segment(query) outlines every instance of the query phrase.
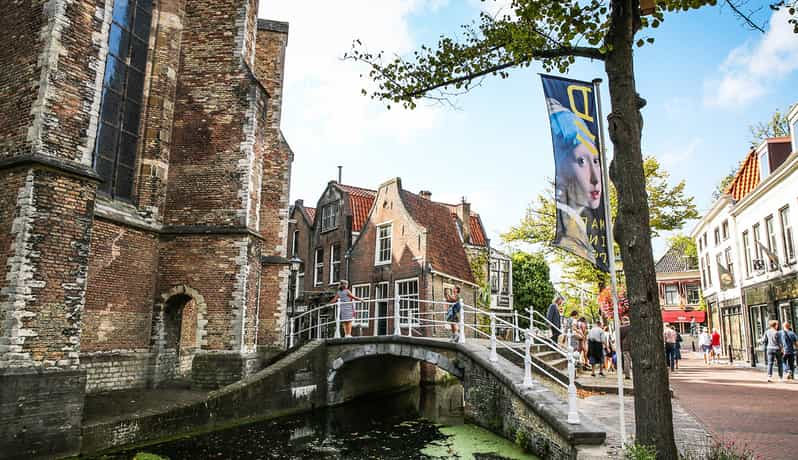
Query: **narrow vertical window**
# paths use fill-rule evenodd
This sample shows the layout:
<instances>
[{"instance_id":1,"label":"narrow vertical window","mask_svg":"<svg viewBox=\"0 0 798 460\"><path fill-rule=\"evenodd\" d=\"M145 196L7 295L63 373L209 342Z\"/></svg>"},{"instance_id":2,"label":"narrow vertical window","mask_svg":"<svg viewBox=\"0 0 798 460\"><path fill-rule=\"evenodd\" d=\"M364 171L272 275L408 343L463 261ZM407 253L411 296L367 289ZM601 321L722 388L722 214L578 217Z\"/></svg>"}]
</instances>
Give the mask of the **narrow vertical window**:
<instances>
[{"instance_id":1,"label":"narrow vertical window","mask_svg":"<svg viewBox=\"0 0 798 460\"><path fill-rule=\"evenodd\" d=\"M388 223L377 227L377 241L375 258L375 262L378 264L391 263L391 246L392 224Z\"/></svg>"},{"instance_id":2,"label":"narrow vertical window","mask_svg":"<svg viewBox=\"0 0 798 460\"><path fill-rule=\"evenodd\" d=\"M124 200L132 200L134 175L139 135L139 127L143 102L144 72L147 59L148 44L151 22L152 0L115 0L113 10L108 42L108 52L105 68L99 123L94 154L94 166L102 181L98 188L100 192Z\"/></svg>"},{"instance_id":3,"label":"narrow vertical window","mask_svg":"<svg viewBox=\"0 0 798 460\"><path fill-rule=\"evenodd\" d=\"M777 259L778 257L777 241L776 237L774 220L773 215L769 215L771 216L766 217L765 222L766 231L767 235L768 249ZM777 270L778 268L777 264L770 262L768 264L771 271Z\"/></svg>"},{"instance_id":4,"label":"narrow vertical window","mask_svg":"<svg viewBox=\"0 0 798 460\"><path fill-rule=\"evenodd\" d=\"M324 252L322 248L317 248L315 252L314 267L314 286L318 286L322 285L323 281L324 257Z\"/></svg>"},{"instance_id":5,"label":"narrow vertical window","mask_svg":"<svg viewBox=\"0 0 798 460\"><path fill-rule=\"evenodd\" d=\"M292 254L293 256L297 256L298 252L299 238L299 231L297 230L293 232L292 245Z\"/></svg>"},{"instance_id":6,"label":"narrow vertical window","mask_svg":"<svg viewBox=\"0 0 798 460\"><path fill-rule=\"evenodd\" d=\"M792 227L789 218L789 207L787 206L779 210L781 224L783 245L784 249L785 259L786 262L791 262L796 259L795 250Z\"/></svg>"},{"instance_id":7,"label":"narrow vertical window","mask_svg":"<svg viewBox=\"0 0 798 460\"><path fill-rule=\"evenodd\" d=\"M341 259L340 244L335 244L331 246L330 257L330 284L337 283L340 279L340 269Z\"/></svg>"},{"instance_id":8,"label":"narrow vertical window","mask_svg":"<svg viewBox=\"0 0 798 460\"><path fill-rule=\"evenodd\" d=\"M745 260L745 267L746 277L750 277L752 269L751 260L751 250L748 231L744 231L742 235L743 243L743 253Z\"/></svg>"}]
</instances>

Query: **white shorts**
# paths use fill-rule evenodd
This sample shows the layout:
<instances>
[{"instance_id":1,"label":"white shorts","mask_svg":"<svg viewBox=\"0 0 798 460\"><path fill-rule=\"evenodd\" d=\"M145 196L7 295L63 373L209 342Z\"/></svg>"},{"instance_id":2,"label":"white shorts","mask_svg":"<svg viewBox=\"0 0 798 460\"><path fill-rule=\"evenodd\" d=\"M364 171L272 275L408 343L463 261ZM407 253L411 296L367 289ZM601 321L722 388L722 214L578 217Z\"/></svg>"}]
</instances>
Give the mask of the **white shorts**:
<instances>
[{"instance_id":1,"label":"white shorts","mask_svg":"<svg viewBox=\"0 0 798 460\"><path fill-rule=\"evenodd\" d=\"M720 346L715 346L714 345L713 350L716 355L720 355L722 350Z\"/></svg>"}]
</instances>

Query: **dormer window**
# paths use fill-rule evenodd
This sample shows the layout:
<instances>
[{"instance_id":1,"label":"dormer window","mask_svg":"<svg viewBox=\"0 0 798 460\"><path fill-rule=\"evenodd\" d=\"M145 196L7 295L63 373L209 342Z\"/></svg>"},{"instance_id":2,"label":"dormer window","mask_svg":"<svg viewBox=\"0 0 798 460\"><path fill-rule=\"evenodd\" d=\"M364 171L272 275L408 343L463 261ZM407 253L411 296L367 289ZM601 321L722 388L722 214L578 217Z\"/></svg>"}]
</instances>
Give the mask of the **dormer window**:
<instances>
[{"instance_id":1,"label":"dormer window","mask_svg":"<svg viewBox=\"0 0 798 460\"><path fill-rule=\"evenodd\" d=\"M322 207L322 213L321 230L322 232L327 231L333 229L337 227L337 219L339 208L338 202L328 204Z\"/></svg>"}]
</instances>

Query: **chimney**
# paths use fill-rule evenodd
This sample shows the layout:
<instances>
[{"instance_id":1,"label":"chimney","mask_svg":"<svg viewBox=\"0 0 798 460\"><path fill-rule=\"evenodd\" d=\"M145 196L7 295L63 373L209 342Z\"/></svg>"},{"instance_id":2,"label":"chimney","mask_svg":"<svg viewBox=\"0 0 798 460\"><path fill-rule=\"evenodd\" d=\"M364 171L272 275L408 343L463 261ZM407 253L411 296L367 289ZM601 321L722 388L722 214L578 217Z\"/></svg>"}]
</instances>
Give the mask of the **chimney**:
<instances>
[{"instance_id":1,"label":"chimney","mask_svg":"<svg viewBox=\"0 0 798 460\"><path fill-rule=\"evenodd\" d=\"M429 200L431 200L431 192L426 190L422 190L419 192L419 196L424 199Z\"/></svg>"},{"instance_id":2,"label":"chimney","mask_svg":"<svg viewBox=\"0 0 798 460\"><path fill-rule=\"evenodd\" d=\"M338 167L337 165L338 171L338 183L341 184L342 182L342 170L343 166L339 165Z\"/></svg>"},{"instance_id":3,"label":"chimney","mask_svg":"<svg viewBox=\"0 0 798 460\"><path fill-rule=\"evenodd\" d=\"M461 222L462 226L463 239L464 243L470 244L470 203L467 202L465 197L462 197L461 202L456 208L457 219Z\"/></svg>"}]
</instances>

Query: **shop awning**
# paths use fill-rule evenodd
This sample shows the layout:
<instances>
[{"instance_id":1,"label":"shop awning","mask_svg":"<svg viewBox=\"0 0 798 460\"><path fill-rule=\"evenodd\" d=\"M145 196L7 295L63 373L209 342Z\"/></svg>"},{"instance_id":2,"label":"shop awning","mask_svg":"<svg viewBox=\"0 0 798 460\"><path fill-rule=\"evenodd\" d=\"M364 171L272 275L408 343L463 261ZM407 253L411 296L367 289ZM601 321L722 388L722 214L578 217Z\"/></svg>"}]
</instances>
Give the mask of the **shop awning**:
<instances>
[{"instance_id":1,"label":"shop awning","mask_svg":"<svg viewBox=\"0 0 798 460\"><path fill-rule=\"evenodd\" d=\"M685 311L678 310L674 311L662 311L663 322L676 323L690 323L694 318L696 323L702 323L706 320L706 315L704 311Z\"/></svg>"}]
</instances>

